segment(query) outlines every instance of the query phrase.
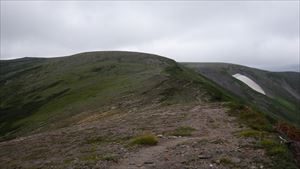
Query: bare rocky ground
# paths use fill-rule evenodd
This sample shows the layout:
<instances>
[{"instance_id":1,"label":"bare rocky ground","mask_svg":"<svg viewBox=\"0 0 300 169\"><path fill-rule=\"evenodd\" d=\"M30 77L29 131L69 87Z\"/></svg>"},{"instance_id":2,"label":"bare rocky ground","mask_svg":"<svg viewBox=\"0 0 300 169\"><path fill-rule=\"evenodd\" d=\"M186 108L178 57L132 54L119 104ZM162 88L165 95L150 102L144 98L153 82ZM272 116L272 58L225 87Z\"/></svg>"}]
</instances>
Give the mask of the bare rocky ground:
<instances>
[{"instance_id":1,"label":"bare rocky ground","mask_svg":"<svg viewBox=\"0 0 300 169\"><path fill-rule=\"evenodd\" d=\"M250 138L241 137L237 134L246 128L242 126L232 117L226 114L227 109L220 103L200 103L179 104L169 105L151 104L144 106L133 103L129 103L125 106L117 107L112 106L108 109L87 115L83 114L73 119L80 119L76 125L49 132L45 132L0 143L0 168L76 168L131 169L139 168L152 169L192 169L197 168L206 169L245 168L253 169L268 168L271 164L263 149L255 148L253 145L254 140ZM129 144L131 137L143 133L151 133L157 136L158 140L158 144L153 146L136 146ZM182 126L187 126L197 129L189 136L181 137L167 134Z\"/></svg>"}]
</instances>

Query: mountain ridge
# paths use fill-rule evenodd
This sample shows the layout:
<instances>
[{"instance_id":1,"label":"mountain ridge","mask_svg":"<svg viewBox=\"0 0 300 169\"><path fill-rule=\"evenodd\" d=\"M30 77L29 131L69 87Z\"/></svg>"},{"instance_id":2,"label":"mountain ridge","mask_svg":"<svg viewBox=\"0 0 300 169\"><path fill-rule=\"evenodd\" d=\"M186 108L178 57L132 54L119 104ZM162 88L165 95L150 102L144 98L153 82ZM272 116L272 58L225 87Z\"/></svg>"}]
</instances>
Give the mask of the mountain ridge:
<instances>
[{"instance_id":1,"label":"mountain ridge","mask_svg":"<svg viewBox=\"0 0 300 169\"><path fill-rule=\"evenodd\" d=\"M239 97L196 71L170 59L150 54L130 52L87 52L73 55L69 57L45 59L27 59L9 62L0 62L0 131L1 135L0 150L0 166L7 168L136 168L150 168L199 167L206 168L214 167L229 168L237 166L244 168L262 167L277 169L284 167L296 168L291 153L286 145L280 143L278 136L273 127L274 123L266 115L246 104L238 103Z\"/></svg>"}]
</instances>

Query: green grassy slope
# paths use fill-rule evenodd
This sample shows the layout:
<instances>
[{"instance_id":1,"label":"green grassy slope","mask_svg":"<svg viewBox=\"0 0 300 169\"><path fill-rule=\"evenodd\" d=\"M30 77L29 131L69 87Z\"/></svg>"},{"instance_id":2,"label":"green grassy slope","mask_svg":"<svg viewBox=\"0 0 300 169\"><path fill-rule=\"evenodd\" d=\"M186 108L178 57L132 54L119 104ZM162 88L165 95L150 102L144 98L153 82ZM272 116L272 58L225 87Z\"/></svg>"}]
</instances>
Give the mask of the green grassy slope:
<instances>
[{"instance_id":1,"label":"green grassy slope","mask_svg":"<svg viewBox=\"0 0 300 169\"><path fill-rule=\"evenodd\" d=\"M149 56L145 54L110 52L102 52L100 53L83 53L70 57L47 59L43 59L27 58L1 62L0 97L1 97L0 132L2 136L7 134L10 135L16 132L24 132L24 130L31 130L48 125L58 120L64 119L72 115L85 111L92 111L106 103L110 102L131 91L137 89L141 82L150 77L160 73L165 67L174 64L172 60L156 56Z\"/></svg>"},{"instance_id":2,"label":"green grassy slope","mask_svg":"<svg viewBox=\"0 0 300 169\"><path fill-rule=\"evenodd\" d=\"M194 91L202 91L210 95L217 91L218 87L193 71L178 65L175 61L162 57L143 53L125 52L91 52L73 55L69 57L51 58L44 59L38 58L27 58L5 61L1 61L0 70L0 136L3 140L19 136L66 126L76 123L78 114L85 113L92 113L108 107L109 108L115 106L131 99L142 99L145 103L153 101L162 102L169 104L196 99L197 95Z\"/></svg>"},{"instance_id":3,"label":"green grassy slope","mask_svg":"<svg viewBox=\"0 0 300 169\"><path fill-rule=\"evenodd\" d=\"M270 72L244 66L231 64L221 63L183 63L183 65L190 67L197 71L206 77L222 86L226 89L232 92L239 97L242 102L249 103L253 106L258 108L274 118L281 119L285 120L299 126L300 124L300 109L299 105L300 99L300 73L294 72ZM232 77L232 75L238 73L239 73L249 77L262 87L265 92L267 96L265 96L256 92L251 89L246 85Z\"/></svg>"}]
</instances>

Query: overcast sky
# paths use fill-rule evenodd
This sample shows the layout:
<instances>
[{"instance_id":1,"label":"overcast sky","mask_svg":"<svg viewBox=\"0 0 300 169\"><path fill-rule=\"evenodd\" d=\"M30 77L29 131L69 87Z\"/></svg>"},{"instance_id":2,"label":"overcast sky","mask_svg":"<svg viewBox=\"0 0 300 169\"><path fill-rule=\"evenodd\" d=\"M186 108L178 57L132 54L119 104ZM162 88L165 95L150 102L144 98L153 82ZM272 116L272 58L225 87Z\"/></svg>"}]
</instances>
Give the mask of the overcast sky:
<instances>
[{"instance_id":1,"label":"overcast sky","mask_svg":"<svg viewBox=\"0 0 300 169\"><path fill-rule=\"evenodd\" d=\"M85 51L114 50L128 50L159 54L179 61L216 62L228 62L249 65L265 66L299 64L299 1L258 1L254 2L248 1L239 2L235 1L220 2L197 1L182 2L178 1L154 2L98 2L94 1L82 2L52 2L34 1L30 2L6 1L1 1L1 59L9 59L23 57L46 57L63 56Z\"/></svg>"}]
</instances>

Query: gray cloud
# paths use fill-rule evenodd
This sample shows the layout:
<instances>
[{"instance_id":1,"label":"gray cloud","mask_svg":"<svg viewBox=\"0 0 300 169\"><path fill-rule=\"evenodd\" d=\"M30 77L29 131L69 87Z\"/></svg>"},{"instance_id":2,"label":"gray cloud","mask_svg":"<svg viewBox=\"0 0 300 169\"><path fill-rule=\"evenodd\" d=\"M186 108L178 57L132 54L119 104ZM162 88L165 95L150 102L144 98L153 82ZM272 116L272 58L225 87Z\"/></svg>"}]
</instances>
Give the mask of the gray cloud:
<instances>
[{"instance_id":1,"label":"gray cloud","mask_svg":"<svg viewBox=\"0 0 300 169\"><path fill-rule=\"evenodd\" d=\"M29 2L11 1L1 1L1 59L8 59L28 56L35 57L47 57L67 55L85 51L98 50L132 50L159 54L180 61L217 62L230 62L249 65L278 65L297 64L299 60L299 1L259 1L253 2L249 1L239 2L230 1L226 2L218 1L209 2L203 1L197 1L182 2L178 1L152 2L100 2L93 1L83 2L65 2L35 1Z\"/></svg>"}]
</instances>

